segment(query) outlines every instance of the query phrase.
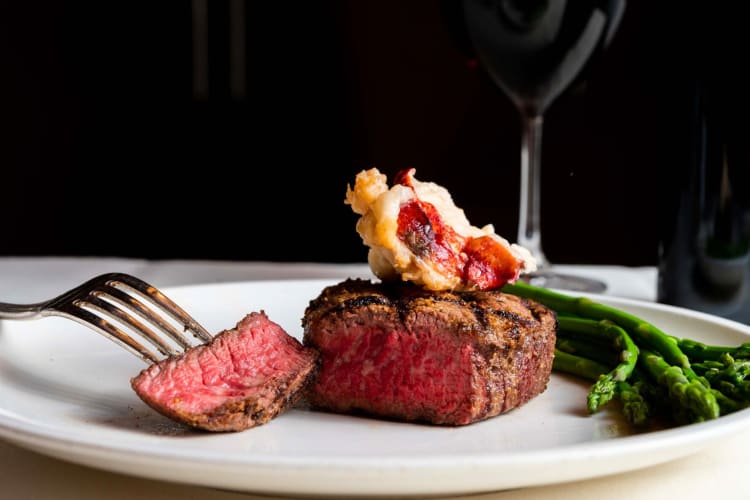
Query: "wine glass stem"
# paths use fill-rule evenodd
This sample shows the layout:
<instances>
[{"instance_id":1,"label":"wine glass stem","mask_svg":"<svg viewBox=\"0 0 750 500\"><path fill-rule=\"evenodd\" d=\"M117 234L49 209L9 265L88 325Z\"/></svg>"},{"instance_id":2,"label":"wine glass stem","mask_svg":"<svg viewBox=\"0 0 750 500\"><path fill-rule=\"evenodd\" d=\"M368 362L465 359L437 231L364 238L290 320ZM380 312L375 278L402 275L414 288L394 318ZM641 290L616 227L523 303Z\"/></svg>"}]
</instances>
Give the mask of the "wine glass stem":
<instances>
[{"instance_id":1,"label":"wine glass stem","mask_svg":"<svg viewBox=\"0 0 750 500\"><path fill-rule=\"evenodd\" d=\"M541 178L541 154L543 117L540 113L521 112L522 128L520 206L519 211L518 244L528 249L535 258L539 270L547 267L549 263L543 253L541 243L540 208Z\"/></svg>"}]
</instances>

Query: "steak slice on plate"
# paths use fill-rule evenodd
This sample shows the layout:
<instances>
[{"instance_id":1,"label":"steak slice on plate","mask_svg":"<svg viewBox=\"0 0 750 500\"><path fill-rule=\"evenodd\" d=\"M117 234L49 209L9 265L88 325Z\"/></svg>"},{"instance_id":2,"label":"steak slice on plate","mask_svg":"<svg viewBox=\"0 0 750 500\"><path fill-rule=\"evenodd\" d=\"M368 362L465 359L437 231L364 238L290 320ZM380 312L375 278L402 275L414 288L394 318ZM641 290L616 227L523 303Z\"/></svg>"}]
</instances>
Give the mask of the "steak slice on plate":
<instances>
[{"instance_id":1,"label":"steak slice on plate","mask_svg":"<svg viewBox=\"0 0 750 500\"><path fill-rule=\"evenodd\" d=\"M556 313L537 302L497 291L467 292L431 292L407 283L374 283L364 280L348 280L325 289L308 305L303 319L304 345L318 349L321 355L321 369L305 395L312 408L341 413L362 413L396 420L425 422L444 425L465 425L501 414L522 405L545 390L551 373L557 326Z\"/></svg>"},{"instance_id":2,"label":"steak slice on plate","mask_svg":"<svg viewBox=\"0 0 750 500\"><path fill-rule=\"evenodd\" d=\"M157 411L175 420L196 428L212 431L239 431L266 423L291 406L301 397L304 387L316 373L318 354L312 349L303 347L299 341L288 334L262 312L253 312L244 317L233 329L225 330L216 335L211 343L194 347L178 357L168 358L145 369L131 380L131 385L140 398Z\"/></svg>"}]
</instances>

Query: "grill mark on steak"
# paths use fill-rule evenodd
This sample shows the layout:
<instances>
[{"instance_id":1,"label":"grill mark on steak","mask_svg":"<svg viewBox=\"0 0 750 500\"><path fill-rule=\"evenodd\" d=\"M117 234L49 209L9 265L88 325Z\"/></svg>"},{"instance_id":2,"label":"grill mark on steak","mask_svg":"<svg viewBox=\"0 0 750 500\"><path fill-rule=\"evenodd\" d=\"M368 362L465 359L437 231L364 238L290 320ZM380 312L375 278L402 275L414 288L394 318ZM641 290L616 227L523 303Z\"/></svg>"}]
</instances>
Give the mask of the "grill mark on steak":
<instances>
[{"instance_id":1,"label":"grill mark on steak","mask_svg":"<svg viewBox=\"0 0 750 500\"><path fill-rule=\"evenodd\" d=\"M393 298L391 303L398 313L399 318L404 322L409 314L417 304L418 301L424 301L425 297L421 295L410 295L407 288L407 292L400 298L397 293ZM451 295L436 295L428 298L428 300L433 301L438 309L441 303L446 306L465 307L466 303L459 297Z\"/></svg>"},{"instance_id":2,"label":"grill mark on steak","mask_svg":"<svg viewBox=\"0 0 750 500\"><path fill-rule=\"evenodd\" d=\"M546 389L551 370L557 324L554 312L535 302L497 291L479 292L429 292L408 283L372 283L366 280L350 279L325 289L308 306L303 317L304 344L319 350L322 364L319 375L307 394L308 401L313 408L345 413L365 413L385 418L448 425L462 425L491 417L520 406Z\"/></svg>"},{"instance_id":3,"label":"grill mark on steak","mask_svg":"<svg viewBox=\"0 0 750 500\"><path fill-rule=\"evenodd\" d=\"M526 319L515 313L503 310L489 309L480 309L483 315L489 313L501 318L510 324L510 329L505 331L505 334L515 341L519 338L522 328L533 328L534 324L542 320L538 319L534 322Z\"/></svg>"},{"instance_id":4,"label":"grill mark on steak","mask_svg":"<svg viewBox=\"0 0 750 500\"><path fill-rule=\"evenodd\" d=\"M366 307L370 305L390 305L390 300L387 298L372 295L372 296L355 297L344 302L340 307L343 308L362 307Z\"/></svg>"}]
</instances>

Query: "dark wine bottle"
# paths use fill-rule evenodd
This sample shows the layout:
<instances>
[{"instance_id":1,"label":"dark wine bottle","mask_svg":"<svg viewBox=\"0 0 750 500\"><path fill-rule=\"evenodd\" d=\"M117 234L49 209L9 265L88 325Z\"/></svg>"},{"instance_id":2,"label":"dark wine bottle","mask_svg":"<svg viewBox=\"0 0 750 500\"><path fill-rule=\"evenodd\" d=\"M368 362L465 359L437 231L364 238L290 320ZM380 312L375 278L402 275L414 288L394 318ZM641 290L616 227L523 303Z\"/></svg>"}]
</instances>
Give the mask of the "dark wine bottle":
<instances>
[{"instance_id":1,"label":"dark wine bottle","mask_svg":"<svg viewBox=\"0 0 750 500\"><path fill-rule=\"evenodd\" d=\"M689 54L673 76L672 97L682 95L687 127L683 128L673 120L667 121L683 132L686 155L676 152L671 158L665 157L658 190L661 201L659 235L658 301L702 311L750 324L750 114L750 78L741 62L750 38L738 22L745 16L732 14L731 10L696 13L689 20L695 31L686 34L682 48ZM696 33L705 33L711 36L699 37Z\"/></svg>"}]
</instances>

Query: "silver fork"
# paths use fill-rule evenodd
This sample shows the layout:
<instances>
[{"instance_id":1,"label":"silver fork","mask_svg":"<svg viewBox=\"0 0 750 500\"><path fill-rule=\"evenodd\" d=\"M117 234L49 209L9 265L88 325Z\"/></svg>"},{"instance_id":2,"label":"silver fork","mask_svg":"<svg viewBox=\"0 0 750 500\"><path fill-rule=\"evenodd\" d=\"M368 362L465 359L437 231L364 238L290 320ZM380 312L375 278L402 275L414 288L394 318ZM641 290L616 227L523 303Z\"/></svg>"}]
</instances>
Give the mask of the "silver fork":
<instances>
[{"instance_id":1,"label":"silver fork","mask_svg":"<svg viewBox=\"0 0 750 500\"><path fill-rule=\"evenodd\" d=\"M35 319L48 316L60 316L74 320L104 335L147 363L157 363L164 356L178 355L194 345L175 325L182 327L183 331L190 331L195 338L203 344L212 340L211 334L184 310L155 287L131 275L120 273L107 273L96 277L50 300L27 305L0 303L0 319ZM154 347L159 354L137 341L129 332L139 335ZM157 333L155 329L166 335L172 342Z\"/></svg>"}]
</instances>

